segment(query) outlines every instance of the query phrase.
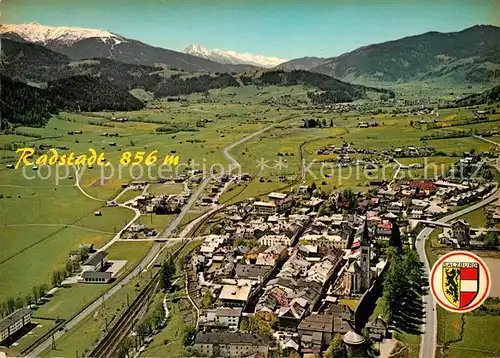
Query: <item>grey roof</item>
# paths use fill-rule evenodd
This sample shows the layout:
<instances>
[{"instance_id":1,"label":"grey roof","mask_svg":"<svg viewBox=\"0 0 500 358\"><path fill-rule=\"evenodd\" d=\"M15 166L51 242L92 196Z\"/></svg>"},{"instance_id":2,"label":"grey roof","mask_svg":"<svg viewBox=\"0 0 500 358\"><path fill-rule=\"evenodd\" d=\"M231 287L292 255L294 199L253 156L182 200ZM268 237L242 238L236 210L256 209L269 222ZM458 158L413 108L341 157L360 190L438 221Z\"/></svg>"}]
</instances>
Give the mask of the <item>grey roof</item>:
<instances>
[{"instance_id":1,"label":"grey roof","mask_svg":"<svg viewBox=\"0 0 500 358\"><path fill-rule=\"evenodd\" d=\"M256 345L263 346L267 346L269 342L269 338L258 334L250 333L246 333L216 332L199 332L196 336L195 340L195 344L237 344L239 345L246 344L254 346Z\"/></svg>"},{"instance_id":2,"label":"grey roof","mask_svg":"<svg viewBox=\"0 0 500 358\"><path fill-rule=\"evenodd\" d=\"M237 264L235 268L235 273L238 278L252 278L263 277L269 270L269 266L263 266L251 264Z\"/></svg>"},{"instance_id":3,"label":"grey roof","mask_svg":"<svg viewBox=\"0 0 500 358\"><path fill-rule=\"evenodd\" d=\"M91 265L95 266L96 265L104 259L108 254L104 251L99 251L95 253L86 260L83 265Z\"/></svg>"},{"instance_id":4,"label":"grey roof","mask_svg":"<svg viewBox=\"0 0 500 358\"><path fill-rule=\"evenodd\" d=\"M0 320L0 331L2 331L6 329L10 326L15 323L23 317L33 312L28 307L24 307L15 311L8 316Z\"/></svg>"},{"instance_id":5,"label":"grey roof","mask_svg":"<svg viewBox=\"0 0 500 358\"><path fill-rule=\"evenodd\" d=\"M112 273L110 272L102 272L90 271L87 271L83 272L82 276L84 279L89 278L98 278L111 279L112 275Z\"/></svg>"},{"instance_id":6,"label":"grey roof","mask_svg":"<svg viewBox=\"0 0 500 358\"><path fill-rule=\"evenodd\" d=\"M333 332L333 324L334 319L333 315L329 314L311 314L311 315L303 319L300 323L298 327L299 330L307 330L319 332Z\"/></svg>"},{"instance_id":7,"label":"grey roof","mask_svg":"<svg viewBox=\"0 0 500 358\"><path fill-rule=\"evenodd\" d=\"M217 308L215 311L218 317L228 317L241 316L242 310L243 309L237 308Z\"/></svg>"}]
</instances>

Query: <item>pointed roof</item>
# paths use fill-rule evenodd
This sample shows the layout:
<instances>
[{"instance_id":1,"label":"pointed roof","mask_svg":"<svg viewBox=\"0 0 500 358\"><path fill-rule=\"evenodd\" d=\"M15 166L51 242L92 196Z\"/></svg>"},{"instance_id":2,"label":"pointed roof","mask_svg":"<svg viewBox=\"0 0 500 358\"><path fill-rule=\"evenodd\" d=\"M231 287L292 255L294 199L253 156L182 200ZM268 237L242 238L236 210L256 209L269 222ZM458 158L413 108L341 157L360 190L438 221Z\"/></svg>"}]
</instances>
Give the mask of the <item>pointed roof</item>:
<instances>
[{"instance_id":1,"label":"pointed roof","mask_svg":"<svg viewBox=\"0 0 500 358\"><path fill-rule=\"evenodd\" d=\"M360 246L370 246L370 235L368 227L368 222L365 218L363 233L362 237L360 241Z\"/></svg>"},{"instance_id":2,"label":"pointed roof","mask_svg":"<svg viewBox=\"0 0 500 358\"><path fill-rule=\"evenodd\" d=\"M365 341L364 337L351 330L344 335L343 338L344 343L348 344L349 345L359 345L364 343Z\"/></svg>"}]
</instances>

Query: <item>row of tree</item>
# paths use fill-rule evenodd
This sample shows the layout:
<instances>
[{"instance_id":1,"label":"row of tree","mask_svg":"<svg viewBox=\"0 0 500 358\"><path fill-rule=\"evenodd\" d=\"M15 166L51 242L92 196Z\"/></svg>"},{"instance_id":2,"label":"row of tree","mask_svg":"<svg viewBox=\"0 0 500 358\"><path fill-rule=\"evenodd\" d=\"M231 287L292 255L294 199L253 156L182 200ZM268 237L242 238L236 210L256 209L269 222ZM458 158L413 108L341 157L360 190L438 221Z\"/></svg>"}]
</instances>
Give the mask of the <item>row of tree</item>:
<instances>
[{"instance_id":1,"label":"row of tree","mask_svg":"<svg viewBox=\"0 0 500 358\"><path fill-rule=\"evenodd\" d=\"M389 267L384 280L383 300L384 304L384 312L389 324L393 325L397 329L403 330L407 332L417 333L422 322L423 311L421 299L423 279L422 278L422 264L419 259L416 251L412 249L392 248L388 249L389 262Z\"/></svg>"},{"instance_id":2,"label":"row of tree","mask_svg":"<svg viewBox=\"0 0 500 358\"><path fill-rule=\"evenodd\" d=\"M314 128L318 127L320 128L333 127L333 121L331 118L328 126L327 123L325 119L303 119L303 128Z\"/></svg>"},{"instance_id":3,"label":"row of tree","mask_svg":"<svg viewBox=\"0 0 500 358\"><path fill-rule=\"evenodd\" d=\"M46 295L49 289L48 284L41 284L33 287L31 292L22 297L20 296L16 298L10 297L5 301L0 303L0 316L5 317L17 310L28 305L34 304L38 304L42 298Z\"/></svg>"}]
</instances>

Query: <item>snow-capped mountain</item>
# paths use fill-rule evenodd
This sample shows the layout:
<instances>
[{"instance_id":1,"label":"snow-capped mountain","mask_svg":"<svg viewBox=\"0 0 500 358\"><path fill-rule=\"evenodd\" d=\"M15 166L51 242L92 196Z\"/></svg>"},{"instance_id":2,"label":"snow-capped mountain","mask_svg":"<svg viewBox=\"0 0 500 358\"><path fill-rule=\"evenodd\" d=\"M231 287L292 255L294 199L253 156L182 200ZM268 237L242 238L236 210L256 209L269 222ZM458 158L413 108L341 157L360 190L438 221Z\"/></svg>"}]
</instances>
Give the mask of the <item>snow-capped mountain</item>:
<instances>
[{"instance_id":1,"label":"snow-capped mountain","mask_svg":"<svg viewBox=\"0 0 500 358\"><path fill-rule=\"evenodd\" d=\"M267 57L260 55L255 55L247 53L238 53L234 51L228 51L217 49L208 49L199 45L190 45L184 49L184 53L214 61L225 64L244 64L267 68L271 68L287 61L287 60L274 57Z\"/></svg>"},{"instance_id":2,"label":"snow-capped mountain","mask_svg":"<svg viewBox=\"0 0 500 358\"><path fill-rule=\"evenodd\" d=\"M10 24L0 25L0 35L9 34L14 34L23 40L45 46L51 43L57 42L58 44L63 45L70 46L79 41L90 38L99 38L105 41L109 39L113 40L115 45L127 41L122 37L104 30L69 27L56 27L40 25L39 23L29 23L27 24Z\"/></svg>"},{"instance_id":3,"label":"snow-capped mountain","mask_svg":"<svg viewBox=\"0 0 500 358\"><path fill-rule=\"evenodd\" d=\"M154 66L158 65L190 71L226 72L243 72L254 69L253 66L229 63L222 63L192 55L163 48L153 46L103 30L82 28L45 26L37 23L14 25L0 25L0 36L5 39L9 39L18 42L34 43L45 47L55 52L61 53L73 60L93 58L108 58L126 63Z\"/></svg>"}]
</instances>

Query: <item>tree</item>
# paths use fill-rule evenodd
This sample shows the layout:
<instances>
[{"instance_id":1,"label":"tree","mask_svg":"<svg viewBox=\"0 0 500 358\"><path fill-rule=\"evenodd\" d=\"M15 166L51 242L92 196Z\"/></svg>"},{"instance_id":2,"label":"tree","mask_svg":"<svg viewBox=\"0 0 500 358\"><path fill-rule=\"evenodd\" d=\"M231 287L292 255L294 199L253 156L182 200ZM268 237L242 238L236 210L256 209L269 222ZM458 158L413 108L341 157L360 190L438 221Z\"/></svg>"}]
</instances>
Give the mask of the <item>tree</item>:
<instances>
[{"instance_id":1,"label":"tree","mask_svg":"<svg viewBox=\"0 0 500 358\"><path fill-rule=\"evenodd\" d=\"M249 329L249 321L248 317L242 317L240 324L240 330L243 331L248 331Z\"/></svg>"},{"instance_id":2,"label":"tree","mask_svg":"<svg viewBox=\"0 0 500 358\"><path fill-rule=\"evenodd\" d=\"M32 291L35 304L37 304L40 298L39 291L37 286L33 286L35 287L32 287Z\"/></svg>"},{"instance_id":3,"label":"tree","mask_svg":"<svg viewBox=\"0 0 500 358\"><path fill-rule=\"evenodd\" d=\"M206 291L203 296L202 301L202 306L205 308L207 308L214 303L215 300L211 293L208 291Z\"/></svg>"},{"instance_id":4,"label":"tree","mask_svg":"<svg viewBox=\"0 0 500 358\"><path fill-rule=\"evenodd\" d=\"M162 287L165 291L166 290L170 289L171 285L171 279L175 272L175 266L171 258L168 258L163 264L161 270L161 281Z\"/></svg>"},{"instance_id":5,"label":"tree","mask_svg":"<svg viewBox=\"0 0 500 358\"><path fill-rule=\"evenodd\" d=\"M8 315L8 307L6 302L0 302L0 317L4 317Z\"/></svg>"},{"instance_id":6,"label":"tree","mask_svg":"<svg viewBox=\"0 0 500 358\"><path fill-rule=\"evenodd\" d=\"M248 328L246 329L250 332L257 333L264 335L269 335L273 333L273 328L277 325L278 320L274 314L267 312L260 312L248 317Z\"/></svg>"},{"instance_id":7,"label":"tree","mask_svg":"<svg viewBox=\"0 0 500 358\"><path fill-rule=\"evenodd\" d=\"M357 201L357 197L355 193L350 189L345 189L339 196L339 201L348 203L348 205L347 209L350 214L354 213L356 209Z\"/></svg>"},{"instance_id":8,"label":"tree","mask_svg":"<svg viewBox=\"0 0 500 358\"><path fill-rule=\"evenodd\" d=\"M330 344L328 348L323 355L323 358L342 358L346 356L346 352L344 343L341 334L337 333L334 337Z\"/></svg>"},{"instance_id":9,"label":"tree","mask_svg":"<svg viewBox=\"0 0 500 358\"><path fill-rule=\"evenodd\" d=\"M401 238L401 235L399 226L396 222L392 224L391 236L389 241L389 245L398 249L402 249L403 245Z\"/></svg>"},{"instance_id":10,"label":"tree","mask_svg":"<svg viewBox=\"0 0 500 358\"><path fill-rule=\"evenodd\" d=\"M38 286L39 293L39 297L42 298L43 298L48 291L48 285L45 283Z\"/></svg>"},{"instance_id":11,"label":"tree","mask_svg":"<svg viewBox=\"0 0 500 358\"><path fill-rule=\"evenodd\" d=\"M196 334L196 330L194 326L188 326L184 328L182 335L182 341L184 346L188 346L190 342L191 337L195 334Z\"/></svg>"},{"instance_id":12,"label":"tree","mask_svg":"<svg viewBox=\"0 0 500 358\"><path fill-rule=\"evenodd\" d=\"M308 191L309 195L313 195L312 194L317 187L314 181L307 189L307 193Z\"/></svg>"},{"instance_id":13,"label":"tree","mask_svg":"<svg viewBox=\"0 0 500 358\"><path fill-rule=\"evenodd\" d=\"M73 260L67 260L66 264L65 265L65 269L68 276L72 274L73 274L74 270Z\"/></svg>"},{"instance_id":14,"label":"tree","mask_svg":"<svg viewBox=\"0 0 500 358\"><path fill-rule=\"evenodd\" d=\"M150 328L145 322L141 322L143 323L139 323L135 328L135 331L141 342L141 343L144 342L144 338L148 336L150 332Z\"/></svg>"},{"instance_id":15,"label":"tree","mask_svg":"<svg viewBox=\"0 0 500 358\"><path fill-rule=\"evenodd\" d=\"M497 236L495 232L489 232L484 239L484 246L487 248L491 249L496 248L499 244L499 239L498 234Z\"/></svg>"},{"instance_id":16,"label":"tree","mask_svg":"<svg viewBox=\"0 0 500 358\"><path fill-rule=\"evenodd\" d=\"M333 119L330 119L330 125L328 126L333 127Z\"/></svg>"},{"instance_id":17,"label":"tree","mask_svg":"<svg viewBox=\"0 0 500 358\"><path fill-rule=\"evenodd\" d=\"M31 294L29 293L24 296L24 302L31 307L31 303L33 302L33 298Z\"/></svg>"},{"instance_id":18,"label":"tree","mask_svg":"<svg viewBox=\"0 0 500 358\"><path fill-rule=\"evenodd\" d=\"M13 297L9 297L7 300L7 309L8 315L16 310L16 301Z\"/></svg>"}]
</instances>

